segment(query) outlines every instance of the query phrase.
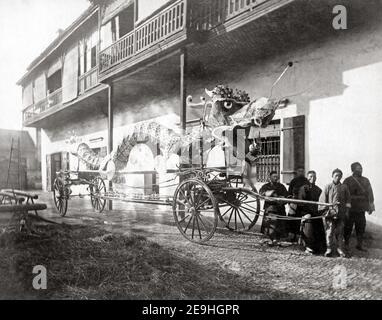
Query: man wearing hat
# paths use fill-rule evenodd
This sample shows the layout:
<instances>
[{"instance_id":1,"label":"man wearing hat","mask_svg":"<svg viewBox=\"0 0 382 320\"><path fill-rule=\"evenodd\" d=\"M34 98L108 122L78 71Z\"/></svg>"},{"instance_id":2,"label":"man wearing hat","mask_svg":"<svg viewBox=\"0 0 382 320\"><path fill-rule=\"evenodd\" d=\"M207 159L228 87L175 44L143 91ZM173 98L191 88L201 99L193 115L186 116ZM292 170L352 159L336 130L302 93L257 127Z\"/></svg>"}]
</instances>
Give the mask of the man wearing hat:
<instances>
[{"instance_id":1,"label":"man wearing hat","mask_svg":"<svg viewBox=\"0 0 382 320\"><path fill-rule=\"evenodd\" d=\"M375 211L374 202L374 197L372 188L370 182L367 178L362 176L363 169L361 164L358 162L354 162L351 166L352 175L344 180L344 184L348 185L351 197L351 208L348 213L345 220L344 236L345 240L345 248L348 250L353 227L355 227L357 240L356 248L361 251L366 251L363 246L363 237L366 225L365 211L371 214Z\"/></svg>"}]
</instances>

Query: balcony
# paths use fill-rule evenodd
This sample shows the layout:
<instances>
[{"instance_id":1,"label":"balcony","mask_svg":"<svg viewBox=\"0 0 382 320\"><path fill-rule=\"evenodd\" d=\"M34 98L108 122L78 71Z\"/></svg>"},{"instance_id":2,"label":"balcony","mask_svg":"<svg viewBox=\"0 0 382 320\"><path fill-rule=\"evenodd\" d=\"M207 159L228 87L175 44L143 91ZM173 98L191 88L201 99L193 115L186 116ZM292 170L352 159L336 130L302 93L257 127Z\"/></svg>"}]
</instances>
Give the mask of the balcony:
<instances>
[{"instance_id":1,"label":"balcony","mask_svg":"<svg viewBox=\"0 0 382 320\"><path fill-rule=\"evenodd\" d=\"M24 124L33 121L34 118L39 115L45 112L51 108L62 103L62 89L59 89L54 92L50 94L45 98L26 108L23 112L23 120Z\"/></svg>"},{"instance_id":2,"label":"balcony","mask_svg":"<svg viewBox=\"0 0 382 320\"><path fill-rule=\"evenodd\" d=\"M99 55L100 76L102 80L107 77L107 73L111 72L123 63L125 67L131 66L167 48L179 45L184 41L193 33L209 31L230 20L240 17L242 14L250 12L265 2L276 2L268 0L178 0L149 19L136 26L134 30L123 37L107 48L101 51Z\"/></svg>"},{"instance_id":3,"label":"balcony","mask_svg":"<svg viewBox=\"0 0 382 320\"><path fill-rule=\"evenodd\" d=\"M100 74L110 69L124 61L133 57L178 33L185 30L186 24L186 12L187 0L179 0L150 19L138 26L131 32L127 34L116 42L101 52L99 56Z\"/></svg>"},{"instance_id":4,"label":"balcony","mask_svg":"<svg viewBox=\"0 0 382 320\"><path fill-rule=\"evenodd\" d=\"M28 107L23 110L23 125L26 126L33 124L36 121L41 119L48 114L55 111L55 109L59 109L63 105L62 101L62 89L59 89L54 92L50 94L45 98ZM92 89L99 85L98 74L98 67L95 67L79 77L78 80L78 91L79 95L78 98L82 97Z\"/></svg>"},{"instance_id":5,"label":"balcony","mask_svg":"<svg viewBox=\"0 0 382 320\"><path fill-rule=\"evenodd\" d=\"M81 95L93 88L97 85L99 84L98 75L98 67L95 67L89 71L79 77L79 94Z\"/></svg>"}]
</instances>

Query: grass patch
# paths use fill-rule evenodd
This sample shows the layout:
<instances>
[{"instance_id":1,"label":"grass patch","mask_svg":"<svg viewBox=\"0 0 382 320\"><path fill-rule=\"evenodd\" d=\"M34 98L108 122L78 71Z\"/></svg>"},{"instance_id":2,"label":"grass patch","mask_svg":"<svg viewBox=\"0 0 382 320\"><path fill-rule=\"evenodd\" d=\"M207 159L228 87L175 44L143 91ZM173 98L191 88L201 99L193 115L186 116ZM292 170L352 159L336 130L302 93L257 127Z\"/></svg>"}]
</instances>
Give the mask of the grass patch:
<instances>
[{"instance_id":1,"label":"grass patch","mask_svg":"<svg viewBox=\"0 0 382 320\"><path fill-rule=\"evenodd\" d=\"M215 299L235 299L283 298L280 294L255 290L250 280L228 272L220 268L207 268L189 260L179 257L155 243L151 242L140 236L107 235L105 231L93 227L73 226L42 226L39 231L44 235L40 237L33 237L15 233L4 233L0 235L0 299ZM35 265L44 265L48 270L48 289L37 291L32 288L33 275L32 270Z\"/></svg>"}]
</instances>

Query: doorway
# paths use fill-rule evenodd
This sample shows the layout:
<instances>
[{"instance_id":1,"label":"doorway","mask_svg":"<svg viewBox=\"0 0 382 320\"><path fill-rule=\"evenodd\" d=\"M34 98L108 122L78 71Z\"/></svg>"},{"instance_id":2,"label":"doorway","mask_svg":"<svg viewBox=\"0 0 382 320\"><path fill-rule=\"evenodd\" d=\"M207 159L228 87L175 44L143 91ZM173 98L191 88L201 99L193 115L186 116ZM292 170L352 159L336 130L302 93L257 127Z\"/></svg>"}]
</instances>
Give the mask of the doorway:
<instances>
[{"instance_id":1,"label":"doorway","mask_svg":"<svg viewBox=\"0 0 382 320\"><path fill-rule=\"evenodd\" d=\"M51 179L51 190L53 190L53 184L57 174L56 173L60 171L62 167L62 158L61 153L55 153L50 156L51 158Z\"/></svg>"}]
</instances>

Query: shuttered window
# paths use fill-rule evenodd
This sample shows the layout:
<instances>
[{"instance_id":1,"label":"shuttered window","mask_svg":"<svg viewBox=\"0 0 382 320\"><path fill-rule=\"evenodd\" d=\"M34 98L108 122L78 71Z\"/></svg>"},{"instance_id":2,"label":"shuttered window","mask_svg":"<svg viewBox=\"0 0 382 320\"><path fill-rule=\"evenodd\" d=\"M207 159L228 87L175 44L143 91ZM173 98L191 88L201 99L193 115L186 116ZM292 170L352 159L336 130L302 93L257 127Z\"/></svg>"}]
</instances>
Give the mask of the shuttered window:
<instances>
[{"instance_id":1,"label":"shuttered window","mask_svg":"<svg viewBox=\"0 0 382 320\"><path fill-rule=\"evenodd\" d=\"M37 102L38 102L46 98L47 90L47 81L45 73L43 73L35 79L34 84L33 92L34 96L34 101Z\"/></svg>"},{"instance_id":2,"label":"shuttered window","mask_svg":"<svg viewBox=\"0 0 382 320\"><path fill-rule=\"evenodd\" d=\"M65 59L63 73L63 90L62 94L64 103L75 99L78 95L78 69L79 51L77 46L75 46L67 52L65 56Z\"/></svg>"},{"instance_id":3,"label":"shuttered window","mask_svg":"<svg viewBox=\"0 0 382 320\"><path fill-rule=\"evenodd\" d=\"M33 103L33 87L31 82L24 87L23 88L22 99L22 103L24 108L31 106Z\"/></svg>"},{"instance_id":4,"label":"shuttered window","mask_svg":"<svg viewBox=\"0 0 382 320\"><path fill-rule=\"evenodd\" d=\"M282 148L283 152L282 171L282 182L289 183L294 177L297 168L301 167L305 167L305 115L290 118L286 118L283 120L282 131Z\"/></svg>"}]
</instances>

